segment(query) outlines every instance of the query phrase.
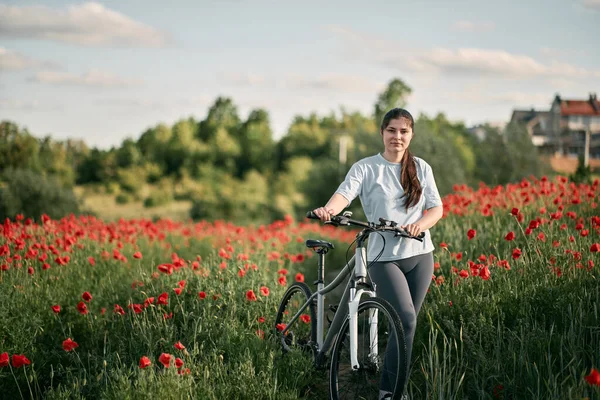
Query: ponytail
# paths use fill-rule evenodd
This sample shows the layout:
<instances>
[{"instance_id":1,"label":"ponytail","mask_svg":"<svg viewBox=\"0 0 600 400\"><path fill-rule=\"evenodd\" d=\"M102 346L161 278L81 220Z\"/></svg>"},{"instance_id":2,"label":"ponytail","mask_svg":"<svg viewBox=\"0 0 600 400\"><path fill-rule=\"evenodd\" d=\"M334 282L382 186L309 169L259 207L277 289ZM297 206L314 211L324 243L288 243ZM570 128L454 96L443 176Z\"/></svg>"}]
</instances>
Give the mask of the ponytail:
<instances>
[{"instance_id":1,"label":"ponytail","mask_svg":"<svg viewBox=\"0 0 600 400\"><path fill-rule=\"evenodd\" d=\"M406 197L405 206L407 210L418 203L422 194L422 188L416 172L416 162L411 152L407 149L402 157L400 179L404 192L403 197Z\"/></svg>"}]
</instances>

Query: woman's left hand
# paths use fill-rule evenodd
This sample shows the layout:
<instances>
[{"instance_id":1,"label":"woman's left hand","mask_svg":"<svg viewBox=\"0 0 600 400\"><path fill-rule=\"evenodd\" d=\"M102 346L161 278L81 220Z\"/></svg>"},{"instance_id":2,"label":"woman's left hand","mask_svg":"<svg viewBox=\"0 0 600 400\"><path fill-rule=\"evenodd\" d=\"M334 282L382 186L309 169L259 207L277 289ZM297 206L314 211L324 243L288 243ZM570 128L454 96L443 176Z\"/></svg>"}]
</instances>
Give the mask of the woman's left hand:
<instances>
[{"instance_id":1,"label":"woman's left hand","mask_svg":"<svg viewBox=\"0 0 600 400\"><path fill-rule=\"evenodd\" d=\"M421 227L417 224L407 224L400 227L405 230L412 236L417 236L422 232Z\"/></svg>"}]
</instances>

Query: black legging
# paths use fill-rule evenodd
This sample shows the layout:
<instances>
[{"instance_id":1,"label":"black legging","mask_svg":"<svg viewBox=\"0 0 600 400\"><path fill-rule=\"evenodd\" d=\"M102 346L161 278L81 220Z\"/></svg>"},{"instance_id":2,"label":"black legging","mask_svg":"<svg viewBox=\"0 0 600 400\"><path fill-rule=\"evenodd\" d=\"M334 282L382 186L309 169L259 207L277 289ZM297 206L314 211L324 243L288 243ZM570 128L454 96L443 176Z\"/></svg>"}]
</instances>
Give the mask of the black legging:
<instances>
[{"instance_id":1,"label":"black legging","mask_svg":"<svg viewBox=\"0 0 600 400\"><path fill-rule=\"evenodd\" d=\"M410 364L413 342L418 314L423 302L432 279L434 265L432 252L394 261L380 262L374 263L368 270L372 280L376 285L376 295L386 300L395 308L399 315L403 326L407 350L407 363L410 372ZM384 370L396 371L398 361L393 357L385 357ZM386 373L382 373L381 390L393 391ZM395 347L395 338L388 343L393 344L387 350L388 354L393 354L397 351Z\"/></svg>"}]
</instances>

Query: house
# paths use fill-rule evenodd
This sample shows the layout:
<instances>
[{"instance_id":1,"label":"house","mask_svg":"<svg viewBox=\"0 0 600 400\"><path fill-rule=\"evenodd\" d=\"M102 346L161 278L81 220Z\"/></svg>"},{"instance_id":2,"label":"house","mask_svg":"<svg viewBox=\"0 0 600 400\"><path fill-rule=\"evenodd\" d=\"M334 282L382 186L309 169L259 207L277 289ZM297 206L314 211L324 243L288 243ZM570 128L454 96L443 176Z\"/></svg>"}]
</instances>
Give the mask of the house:
<instances>
[{"instance_id":1,"label":"house","mask_svg":"<svg viewBox=\"0 0 600 400\"><path fill-rule=\"evenodd\" d=\"M548 111L528 110L514 110L511 117L511 122L517 122L525 125L535 146L537 146L541 154L553 154L577 157L584 154L586 131L590 130L590 158L600 158L600 104L595 93L591 93L587 99L563 99L557 93Z\"/></svg>"},{"instance_id":2,"label":"house","mask_svg":"<svg viewBox=\"0 0 600 400\"><path fill-rule=\"evenodd\" d=\"M590 149L589 153L591 158L600 158L600 104L595 93L592 93L587 100L564 99L556 95L550 109L550 118L551 132L554 138L558 140L559 145L558 150L561 154L576 157L583 155L585 146L585 139L586 131L590 130Z\"/></svg>"},{"instance_id":3,"label":"house","mask_svg":"<svg viewBox=\"0 0 600 400\"><path fill-rule=\"evenodd\" d=\"M531 138L534 145L537 146L540 153L550 153L554 152L554 147L547 133L550 129L550 111L537 111L533 108L529 110L514 110L510 122L512 122L524 124Z\"/></svg>"}]
</instances>

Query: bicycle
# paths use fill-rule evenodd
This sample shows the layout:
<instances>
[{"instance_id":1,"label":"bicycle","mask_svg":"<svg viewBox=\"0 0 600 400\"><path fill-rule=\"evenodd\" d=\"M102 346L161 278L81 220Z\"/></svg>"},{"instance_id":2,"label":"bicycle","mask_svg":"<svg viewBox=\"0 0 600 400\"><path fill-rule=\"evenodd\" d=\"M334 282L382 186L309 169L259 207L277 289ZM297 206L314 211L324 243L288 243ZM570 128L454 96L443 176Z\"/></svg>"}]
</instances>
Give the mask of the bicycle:
<instances>
[{"instance_id":1,"label":"bicycle","mask_svg":"<svg viewBox=\"0 0 600 400\"><path fill-rule=\"evenodd\" d=\"M372 232L394 232L394 237L403 237L423 241L424 232L417 237L412 236L398 226L396 222L380 218L378 224L350 219L352 213L347 211L340 216L333 216L328 224L336 226L355 226L363 228L356 235L356 246L354 254L331 283L325 286L325 254L334 247L332 243L316 239L309 239L304 243L319 255L317 280L313 283L318 287L314 294L305 282L295 282L288 287L280 303L275 321L275 334L280 337L284 355L295 348L309 353L316 369L326 369L328 351L333 348L329 369L329 396L334 400L347 398L358 399L377 399L381 382L386 379L393 389L393 399L400 399L406 387L408 364L403 328L398 314L389 302L376 296L376 284L368 280L366 250L364 243ZM324 338L325 296L342 283L351 273L339 304L328 306L334 314L332 319L327 318L329 328ZM309 211L306 218L319 219L313 212ZM303 312L308 308L308 314Z\"/></svg>"}]
</instances>

